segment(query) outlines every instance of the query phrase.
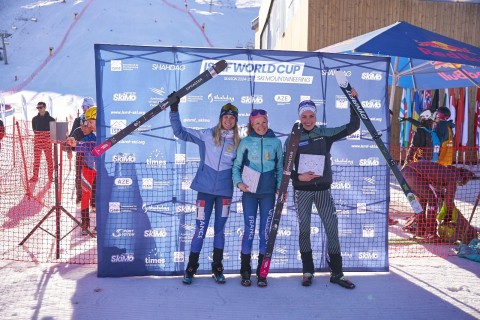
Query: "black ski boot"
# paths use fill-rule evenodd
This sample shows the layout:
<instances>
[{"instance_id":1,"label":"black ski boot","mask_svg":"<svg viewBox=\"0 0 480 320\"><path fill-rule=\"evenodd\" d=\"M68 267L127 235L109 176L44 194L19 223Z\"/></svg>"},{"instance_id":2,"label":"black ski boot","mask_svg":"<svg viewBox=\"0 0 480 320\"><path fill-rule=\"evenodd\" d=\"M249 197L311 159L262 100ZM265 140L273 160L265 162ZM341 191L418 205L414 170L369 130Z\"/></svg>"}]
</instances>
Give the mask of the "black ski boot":
<instances>
[{"instance_id":1,"label":"black ski boot","mask_svg":"<svg viewBox=\"0 0 480 320\"><path fill-rule=\"evenodd\" d=\"M214 248L213 258L212 267L212 276L216 282L220 284L225 284L226 280L223 274L223 270L224 270L222 262L223 258L223 249L220 249Z\"/></svg>"},{"instance_id":2,"label":"black ski boot","mask_svg":"<svg viewBox=\"0 0 480 320\"><path fill-rule=\"evenodd\" d=\"M352 289L356 286L349 280L344 277L342 269L342 258L340 254L329 254L330 261L326 260L331 270L331 273L330 282L333 283L337 284L343 287L348 289Z\"/></svg>"},{"instance_id":3,"label":"black ski boot","mask_svg":"<svg viewBox=\"0 0 480 320\"><path fill-rule=\"evenodd\" d=\"M313 260L312 251L307 251L309 252L301 252L302 266L303 275L302 276L302 286L311 286L312 284L312 280L314 276L314 265Z\"/></svg>"},{"instance_id":4,"label":"black ski boot","mask_svg":"<svg viewBox=\"0 0 480 320\"><path fill-rule=\"evenodd\" d=\"M188 262L184 277L182 281L185 284L190 285L193 281L194 276L199 266L198 260L199 258L199 253L197 253L191 252L189 258L189 262Z\"/></svg>"},{"instance_id":5,"label":"black ski boot","mask_svg":"<svg viewBox=\"0 0 480 320\"><path fill-rule=\"evenodd\" d=\"M247 287L251 286L251 255L249 254L245 254L241 253L241 267L240 271L241 277L241 285L245 287Z\"/></svg>"},{"instance_id":6,"label":"black ski boot","mask_svg":"<svg viewBox=\"0 0 480 320\"><path fill-rule=\"evenodd\" d=\"M258 259L258 263L256 271L257 279L257 286L260 287L266 287L268 284L267 278L265 277L261 277L260 275L260 271L264 256L263 254L259 254Z\"/></svg>"}]
</instances>

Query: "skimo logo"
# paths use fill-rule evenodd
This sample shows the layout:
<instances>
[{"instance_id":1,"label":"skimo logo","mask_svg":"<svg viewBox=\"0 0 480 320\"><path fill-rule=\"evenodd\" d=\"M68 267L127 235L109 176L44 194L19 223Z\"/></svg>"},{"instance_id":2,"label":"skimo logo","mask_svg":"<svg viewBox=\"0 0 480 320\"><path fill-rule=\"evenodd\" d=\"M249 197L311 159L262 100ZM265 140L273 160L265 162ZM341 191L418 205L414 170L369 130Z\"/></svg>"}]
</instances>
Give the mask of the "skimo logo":
<instances>
[{"instance_id":1,"label":"skimo logo","mask_svg":"<svg viewBox=\"0 0 480 320\"><path fill-rule=\"evenodd\" d=\"M133 181L131 178L115 178L114 183L118 186L128 186L132 185Z\"/></svg>"},{"instance_id":2,"label":"skimo logo","mask_svg":"<svg viewBox=\"0 0 480 320\"><path fill-rule=\"evenodd\" d=\"M285 95L279 94L274 96L274 101L278 103L290 103L291 101L291 96L289 95Z\"/></svg>"},{"instance_id":3,"label":"skimo logo","mask_svg":"<svg viewBox=\"0 0 480 320\"><path fill-rule=\"evenodd\" d=\"M333 182L331 186L331 189L334 190L347 190L352 188L351 183L348 181L339 181L337 182Z\"/></svg>"},{"instance_id":4,"label":"skimo logo","mask_svg":"<svg viewBox=\"0 0 480 320\"><path fill-rule=\"evenodd\" d=\"M375 100L374 99L370 100L362 101L361 103L363 107L363 108L368 109L379 109L383 106L382 105L380 100Z\"/></svg>"},{"instance_id":5,"label":"skimo logo","mask_svg":"<svg viewBox=\"0 0 480 320\"><path fill-rule=\"evenodd\" d=\"M363 72L361 75L361 79L363 80L380 81L382 80L382 74L378 72Z\"/></svg>"},{"instance_id":6,"label":"skimo logo","mask_svg":"<svg viewBox=\"0 0 480 320\"><path fill-rule=\"evenodd\" d=\"M165 64L158 64L154 63L153 65L152 63L152 70L155 71L183 71L187 68L186 67L185 65Z\"/></svg>"},{"instance_id":7,"label":"skimo logo","mask_svg":"<svg viewBox=\"0 0 480 320\"><path fill-rule=\"evenodd\" d=\"M254 96L242 96L241 99L241 103L244 104L262 104L263 102L263 96L261 95L256 95Z\"/></svg>"},{"instance_id":8,"label":"skimo logo","mask_svg":"<svg viewBox=\"0 0 480 320\"><path fill-rule=\"evenodd\" d=\"M130 263L134 261L134 254L126 253L125 254L113 255L111 257L111 262L114 263Z\"/></svg>"},{"instance_id":9,"label":"skimo logo","mask_svg":"<svg viewBox=\"0 0 480 320\"><path fill-rule=\"evenodd\" d=\"M121 101L131 102L136 101L137 97L136 96L136 92L125 92L121 93L114 93L113 96L113 101L118 101L123 102Z\"/></svg>"},{"instance_id":10,"label":"skimo logo","mask_svg":"<svg viewBox=\"0 0 480 320\"><path fill-rule=\"evenodd\" d=\"M277 233L278 237L290 237L291 235L291 230L287 228L280 228Z\"/></svg>"},{"instance_id":11,"label":"skimo logo","mask_svg":"<svg viewBox=\"0 0 480 320\"><path fill-rule=\"evenodd\" d=\"M164 238L167 236L167 232L165 228L161 228L159 229L149 229L144 231L144 237L147 238Z\"/></svg>"},{"instance_id":12,"label":"skimo logo","mask_svg":"<svg viewBox=\"0 0 480 320\"><path fill-rule=\"evenodd\" d=\"M132 153L125 154L121 153L117 154L112 156L112 162L119 163L134 163L136 160L136 158L134 154Z\"/></svg>"},{"instance_id":13,"label":"skimo logo","mask_svg":"<svg viewBox=\"0 0 480 320\"><path fill-rule=\"evenodd\" d=\"M378 260L378 253L374 252L359 252L358 255L359 260Z\"/></svg>"},{"instance_id":14,"label":"skimo logo","mask_svg":"<svg viewBox=\"0 0 480 320\"><path fill-rule=\"evenodd\" d=\"M359 165L362 166L378 166L380 165L380 161L378 157L370 157L366 159L360 159L359 161Z\"/></svg>"}]
</instances>

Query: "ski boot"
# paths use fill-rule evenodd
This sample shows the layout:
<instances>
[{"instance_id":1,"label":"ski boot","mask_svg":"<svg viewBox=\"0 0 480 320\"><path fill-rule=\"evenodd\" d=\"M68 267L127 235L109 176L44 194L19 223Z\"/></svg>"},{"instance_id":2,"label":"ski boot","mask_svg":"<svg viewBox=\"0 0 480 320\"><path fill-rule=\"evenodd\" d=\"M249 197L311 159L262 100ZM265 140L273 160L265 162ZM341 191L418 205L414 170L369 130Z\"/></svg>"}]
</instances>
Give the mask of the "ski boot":
<instances>
[{"instance_id":1,"label":"ski boot","mask_svg":"<svg viewBox=\"0 0 480 320\"><path fill-rule=\"evenodd\" d=\"M223 274L223 270L224 270L223 266L221 262L213 262L212 265L212 276L216 283L217 282L219 284L223 284L227 281L226 280Z\"/></svg>"},{"instance_id":2,"label":"ski boot","mask_svg":"<svg viewBox=\"0 0 480 320\"><path fill-rule=\"evenodd\" d=\"M199 252L197 253L191 252L189 256L189 260L182 282L185 284L190 285L193 281L194 276L199 266L198 260L199 258Z\"/></svg>"},{"instance_id":3,"label":"ski boot","mask_svg":"<svg viewBox=\"0 0 480 320\"><path fill-rule=\"evenodd\" d=\"M337 284L345 288L350 289L354 289L355 287L355 283L354 285L351 281L344 277L343 273L335 274L336 273L331 273L330 282L333 283Z\"/></svg>"},{"instance_id":4,"label":"ski boot","mask_svg":"<svg viewBox=\"0 0 480 320\"><path fill-rule=\"evenodd\" d=\"M306 286L307 287L312 285L313 274L311 273L304 273L302 277L302 286Z\"/></svg>"},{"instance_id":5,"label":"ski boot","mask_svg":"<svg viewBox=\"0 0 480 320\"><path fill-rule=\"evenodd\" d=\"M241 267L240 271L241 277L241 285L245 287L247 287L251 286L251 254L247 254L241 253Z\"/></svg>"}]
</instances>

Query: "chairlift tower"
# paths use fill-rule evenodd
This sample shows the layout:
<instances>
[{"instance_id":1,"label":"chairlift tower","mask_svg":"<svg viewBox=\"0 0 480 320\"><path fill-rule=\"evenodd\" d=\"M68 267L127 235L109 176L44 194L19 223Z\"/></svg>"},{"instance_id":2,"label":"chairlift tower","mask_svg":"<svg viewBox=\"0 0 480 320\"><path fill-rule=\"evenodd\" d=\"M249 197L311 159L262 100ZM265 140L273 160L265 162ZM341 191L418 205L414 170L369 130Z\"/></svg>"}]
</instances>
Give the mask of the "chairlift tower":
<instances>
[{"instance_id":1,"label":"chairlift tower","mask_svg":"<svg viewBox=\"0 0 480 320\"><path fill-rule=\"evenodd\" d=\"M4 30L0 30L0 35L2 42L2 46L1 48L3 52L4 62L4 64L8 64L7 53L6 48L6 44L9 44L5 42L5 39L9 38L12 34L6 32L8 31Z\"/></svg>"}]
</instances>

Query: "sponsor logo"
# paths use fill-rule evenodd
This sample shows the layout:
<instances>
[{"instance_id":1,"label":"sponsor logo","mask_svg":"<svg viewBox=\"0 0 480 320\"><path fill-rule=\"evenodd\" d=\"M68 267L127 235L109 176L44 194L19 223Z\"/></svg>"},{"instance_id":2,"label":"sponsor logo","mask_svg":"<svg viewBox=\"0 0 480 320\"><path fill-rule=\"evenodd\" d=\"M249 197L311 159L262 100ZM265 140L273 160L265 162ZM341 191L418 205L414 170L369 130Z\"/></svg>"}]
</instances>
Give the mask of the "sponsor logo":
<instances>
[{"instance_id":1,"label":"sponsor logo","mask_svg":"<svg viewBox=\"0 0 480 320\"><path fill-rule=\"evenodd\" d=\"M337 216L348 216L350 215L350 211L346 209L337 209L336 212Z\"/></svg>"},{"instance_id":2,"label":"sponsor logo","mask_svg":"<svg viewBox=\"0 0 480 320\"><path fill-rule=\"evenodd\" d=\"M181 251L182 252L174 251L173 254L173 262L176 263L184 262L185 260L185 252Z\"/></svg>"},{"instance_id":3,"label":"sponsor logo","mask_svg":"<svg viewBox=\"0 0 480 320\"><path fill-rule=\"evenodd\" d=\"M152 178L142 178L142 189L153 189L154 183L154 179Z\"/></svg>"},{"instance_id":4,"label":"sponsor logo","mask_svg":"<svg viewBox=\"0 0 480 320\"><path fill-rule=\"evenodd\" d=\"M151 265L158 265L164 267L166 263L166 259L164 258L153 258L149 256L148 255L145 259L145 263Z\"/></svg>"},{"instance_id":5,"label":"sponsor logo","mask_svg":"<svg viewBox=\"0 0 480 320\"><path fill-rule=\"evenodd\" d=\"M160 228L158 229L149 229L144 231L144 237L147 238L163 238L167 237L167 232L165 228Z\"/></svg>"},{"instance_id":6,"label":"sponsor logo","mask_svg":"<svg viewBox=\"0 0 480 320\"><path fill-rule=\"evenodd\" d=\"M186 164L186 154L177 154L176 152L175 157L175 164L178 165L182 165Z\"/></svg>"},{"instance_id":7,"label":"sponsor logo","mask_svg":"<svg viewBox=\"0 0 480 320\"><path fill-rule=\"evenodd\" d=\"M312 84L313 80L313 76L303 76L305 63L301 62L290 62L268 61L263 61L259 60L255 61L243 60L228 60L226 69L222 72L222 76L227 76L230 81L242 77L247 77L254 76L254 82L261 82L286 83L305 84ZM218 61L210 60L203 60L201 67L200 72L204 71L211 67L211 66Z\"/></svg>"},{"instance_id":8,"label":"sponsor logo","mask_svg":"<svg viewBox=\"0 0 480 320\"><path fill-rule=\"evenodd\" d=\"M112 255L111 258L111 262L114 263L130 263L134 261L134 254L128 253L123 253L125 254Z\"/></svg>"},{"instance_id":9,"label":"sponsor logo","mask_svg":"<svg viewBox=\"0 0 480 320\"><path fill-rule=\"evenodd\" d=\"M227 102L233 103L235 99L235 98L228 95L221 95L209 93L207 97L210 103L217 102L218 102L229 103Z\"/></svg>"},{"instance_id":10,"label":"sponsor logo","mask_svg":"<svg viewBox=\"0 0 480 320\"><path fill-rule=\"evenodd\" d=\"M311 227L310 230L311 235L315 235L319 233L320 231L321 230L317 227Z\"/></svg>"},{"instance_id":11,"label":"sponsor logo","mask_svg":"<svg viewBox=\"0 0 480 320\"><path fill-rule=\"evenodd\" d=\"M161 64L153 63L152 66L152 70L155 71L183 71L187 68L186 67L185 65L165 64Z\"/></svg>"},{"instance_id":12,"label":"sponsor logo","mask_svg":"<svg viewBox=\"0 0 480 320\"><path fill-rule=\"evenodd\" d=\"M353 254L352 256L352 253L346 252L341 252L342 259L343 258L352 258Z\"/></svg>"},{"instance_id":13,"label":"sponsor logo","mask_svg":"<svg viewBox=\"0 0 480 320\"><path fill-rule=\"evenodd\" d=\"M165 160L160 160L148 158L146 160L146 167L149 168L166 168L167 166L167 161Z\"/></svg>"},{"instance_id":14,"label":"sponsor logo","mask_svg":"<svg viewBox=\"0 0 480 320\"><path fill-rule=\"evenodd\" d=\"M349 107L349 103L347 97L344 95L336 95L335 98L335 108L340 109L346 109Z\"/></svg>"},{"instance_id":15,"label":"sponsor logo","mask_svg":"<svg viewBox=\"0 0 480 320\"><path fill-rule=\"evenodd\" d=\"M134 154L133 153L129 153L123 154L124 153L120 153L112 156L112 162L119 163L134 163L136 160L136 158Z\"/></svg>"},{"instance_id":16,"label":"sponsor logo","mask_svg":"<svg viewBox=\"0 0 480 320\"><path fill-rule=\"evenodd\" d=\"M360 140L361 138L361 129L359 129L350 135L345 138L348 140Z\"/></svg>"},{"instance_id":17,"label":"sponsor logo","mask_svg":"<svg viewBox=\"0 0 480 320\"><path fill-rule=\"evenodd\" d=\"M132 185L133 181L131 178L115 178L114 183L118 186L128 186Z\"/></svg>"},{"instance_id":18,"label":"sponsor logo","mask_svg":"<svg viewBox=\"0 0 480 320\"><path fill-rule=\"evenodd\" d=\"M367 204L365 203L357 203L357 214L366 214L367 210Z\"/></svg>"},{"instance_id":19,"label":"sponsor logo","mask_svg":"<svg viewBox=\"0 0 480 320\"><path fill-rule=\"evenodd\" d=\"M424 42L415 40L415 41L422 52L423 47L428 47L440 49L448 51L459 52L471 54L473 54L469 49L463 48L450 45L442 42L436 41L426 41Z\"/></svg>"},{"instance_id":20,"label":"sponsor logo","mask_svg":"<svg viewBox=\"0 0 480 320\"><path fill-rule=\"evenodd\" d=\"M359 159L359 165L362 166L379 166L380 164L380 159L377 157L371 157L367 158Z\"/></svg>"},{"instance_id":21,"label":"sponsor logo","mask_svg":"<svg viewBox=\"0 0 480 320\"><path fill-rule=\"evenodd\" d=\"M142 206L142 208L145 213L152 212L170 212L170 207L165 205L156 204L152 204L148 205L144 203Z\"/></svg>"},{"instance_id":22,"label":"sponsor logo","mask_svg":"<svg viewBox=\"0 0 480 320\"><path fill-rule=\"evenodd\" d=\"M109 202L109 213L120 213L120 209L121 207L120 202Z\"/></svg>"},{"instance_id":23,"label":"sponsor logo","mask_svg":"<svg viewBox=\"0 0 480 320\"><path fill-rule=\"evenodd\" d=\"M189 213L196 212L196 205L180 205L176 207L176 212L179 213Z\"/></svg>"},{"instance_id":24,"label":"sponsor logo","mask_svg":"<svg viewBox=\"0 0 480 320\"><path fill-rule=\"evenodd\" d=\"M291 97L292 96L283 94L279 94L274 96L274 101L278 103L279 104L286 104L291 102Z\"/></svg>"},{"instance_id":25,"label":"sponsor logo","mask_svg":"<svg viewBox=\"0 0 480 320\"><path fill-rule=\"evenodd\" d=\"M339 181L337 182L333 182L331 186L331 189L338 190L348 190L352 187L350 182L348 181Z\"/></svg>"},{"instance_id":26,"label":"sponsor logo","mask_svg":"<svg viewBox=\"0 0 480 320\"><path fill-rule=\"evenodd\" d=\"M136 92L125 92L121 93L114 93L113 96L113 101L126 102L131 102L136 101L137 97L136 96Z\"/></svg>"},{"instance_id":27,"label":"sponsor logo","mask_svg":"<svg viewBox=\"0 0 480 320\"><path fill-rule=\"evenodd\" d=\"M380 100L370 99L372 100L361 101L361 105L366 109L380 109L382 106L382 104Z\"/></svg>"},{"instance_id":28,"label":"sponsor logo","mask_svg":"<svg viewBox=\"0 0 480 320\"><path fill-rule=\"evenodd\" d=\"M380 81L382 80L382 73L378 72L373 72L374 71L370 72L363 72L361 75L361 79L363 80Z\"/></svg>"},{"instance_id":29,"label":"sponsor logo","mask_svg":"<svg viewBox=\"0 0 480 320\"><path fill-rule=\"evenodd\" d=\"M279 230L278 228L277 235L279 237L290 237L291 235L291 230L287 228L280 228Z\"/></svg>"},{"instance_id":30,"label":"sponsor logo","mask_svg":"<svg viewBox=\"0 0 480 320\"><path fill-rule=\"evenodd\" d=\"M131 237L135 236L135 233L133 229L116 229L111 235L116 238L119 237Z\"/></svg>"},{"instance_id":31,"label":"sponsor logo","mask_svg":"<svg viewBox=\"0 0 480 320\"><path fill-rule=\"evenodd\" d=\"M374 224L366 224L362 226L362 237L374 237L375 235L375 228Z\"/></svg>"},{"instance_id":32,"label":"sponsor logo","mask_svg":"<svg viewBox=\"0 0 480 320\"><path fill-rule=\"evenodd\" d=\"M111 119L110 122L110 132L113 136L114 135L123 129L127 126L127 123L125 119Z\"/></svg>"},{"instance_id":33,"label":"sponsor logo","mask_svg":"<svg viewBox=\"0 0 480 320\"><path fill-rule=\"evenodd\" d=\"M111 60L110 65L110 67L111 71L115 72L126 71L130 71L137 70L139 66L138 64L130 63L125 63L121 60Z\"/></svg>"},{"instance_id":34,"label":"sponsor logo","mask_svg":"<svg viewBox=\"0 0 480 320\"><path fill-rule=\"evenodd\" d=\"M359 252L358 255L358 259L361 260L378 260L379 257L377 252Z\"/></svg>"},{"instance_id":35,"label":"sponsor logo","mask_svg":"<svg viewBox=\"0 0 480 320\"><path fill-rule=\"evenodd\" d=\"M372 177L363 177L363 180L369 184L375 185L376 184L376 180L375 176L370 176Z\"/></svg>"},{"instance_id":36,"label":"sponsor logo","mask_svg":"<svg viewBox=\"0 0 480 320\"><path fill-rule=\"evenodd\" d=\"M241 99L241 103L244 104L262 104L263 102L263 96L261 95L256 95L254 96L242 96Z\"/></svg>"},{"instance_id":37,"label":"sponsor logo","mask_svg":"<svg viewBox=\"0 0 480 320\"><path fill-rule=\"evenodd\" d=\"M354 161L347 158L335 158L332 160L332 164L335 165L353 165L354 163Z\"/></svg>"}]
</instances>

